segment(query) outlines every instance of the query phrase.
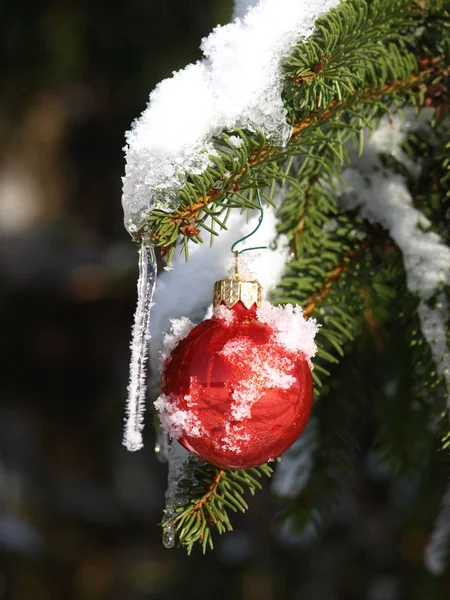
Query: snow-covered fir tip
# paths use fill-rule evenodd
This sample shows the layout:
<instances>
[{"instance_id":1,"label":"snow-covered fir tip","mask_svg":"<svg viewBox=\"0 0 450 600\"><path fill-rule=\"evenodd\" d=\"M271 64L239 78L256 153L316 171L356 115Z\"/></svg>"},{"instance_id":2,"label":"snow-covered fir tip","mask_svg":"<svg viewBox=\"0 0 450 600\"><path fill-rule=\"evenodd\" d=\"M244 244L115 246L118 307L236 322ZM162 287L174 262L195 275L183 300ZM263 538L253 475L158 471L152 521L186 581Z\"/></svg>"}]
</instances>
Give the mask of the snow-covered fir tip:
<instances>
[{"instance_id":1,"label":"snow-covered fir tip","mask_svg":"<svg viewBox=\"0 0 450 600\"><path fill-rule=\"evenodd\" d=\"M450 544L450 485L448 485L442 501L441 510L435 524L435 528L425 551L425 565L430 572L437 576L443 574L447 566L448 560L450 556L449 550Z\"/></svg>"},{"instance_id":2,"label":"snow-covered fir tip","mask_svg":"<svg viewBox=\"0 0 450 600\"><path fill-rule=\"evenodd\" d=\"M177 193L184 183L187 172L200 174L211 164L208 155L213 152L212 138L224 130L240 128L262 132L277 143L285 144L290 136L291 128L286 121L286 112L282 99L282 63L292 52L297 43L313 34L315 19L339 4L338 0L260 0L255 7L250 7L243 17L227 25L217 27L202 43L203 59L174 74L172 78L161 81L150 95L148 106L127 134L126 163L122 201L127 231L133 234L143 226L147 214L154 208L171 211L178 205Z\"/></svg>"},{"instance_id":3,"label":"snow-covered fir tip","mask_svg":"<svg viewBox=\"0 0 450 600\"><path fill-rule=\"evenodd\" d=\"M244 144L244 140L240 137L233 135L229 137L229 141L236 147L238 148L242 146Z\"/></svg>"},{"instance_id":4,"label":"snow-covered fir tip","mask_svg":"<svg viewBox=\"0 0 450 600\"><path fill-rule=\"evenodd\" d=\"M368 141L363 156L344 171L345 188L342 205L347 209L359 208L360 215L369 221L385 227L402 252L407 280L408 289L419 298L418 314L420 319L422 332L430 347L439 375L443 376L450 390L450 349L447 342L446 324L449 318L449 308L442 289L450 284L450 249L443 242L439 235L430 230L431 222L415 207L404 176L387 171L383 166L379 154L388 151L414 175L420 173L420 164L411 164L401 147L408 131L417 129L426 130L429 125L431 115L430 111L423 111L416 121L412 113L406 113L406 123L395 117L394 121L384 120L377 131ZM450 394L447 401L450 407Z\"/></svg>"},{"instance_id":5,"label":"snow-covered fir tip","mask_svg":"<svg viewBox=\"0 0 450 600\"><path fill-rule=\"evenodd\" d=\"M148 349L148 343L150 335L150 314L156 279L156 260L153 247L142 242L139 251L139 275L137 287L138 297L132 332L130 370L126 411L126 419L123 443L129 451L139 450L142 446L142 434L146 395L146 372Z\"/></svg>"}]
</instances>

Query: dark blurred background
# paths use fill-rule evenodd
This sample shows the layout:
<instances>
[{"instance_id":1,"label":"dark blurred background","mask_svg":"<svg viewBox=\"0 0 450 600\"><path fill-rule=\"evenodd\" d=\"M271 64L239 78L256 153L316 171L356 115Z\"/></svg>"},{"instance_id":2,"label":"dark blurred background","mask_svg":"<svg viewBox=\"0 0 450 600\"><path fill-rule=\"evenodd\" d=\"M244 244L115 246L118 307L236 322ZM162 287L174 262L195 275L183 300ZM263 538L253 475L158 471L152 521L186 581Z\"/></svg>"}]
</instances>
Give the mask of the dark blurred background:
<instances>
[{"instance_id":1,"label":"dark blurred background","mask_svg":"<svg viewBox=\"0 0 450 600\"><path fill-rule=\"evenodd\" d=\"M164 502L166 467L154 458L152 427L146 426L146 449L136 454L127 453L121 443L129 354L128 346L136 292L136 249L122 226L121 191L124 133L146 105L148 94L158 81L200 57L199 42L216 24L229 21L233 2L213 0L43 1L1 2L0 171L0 600L114 600L235 598L245 600L400 600L416 596L409 587L410 574L421 568L426 529L406 527L400 517L404 504L391 501L394 492L407 503L407 490L399 484L397 492L388 489L382 470L365 458L352 483L337 522L320 540L310 535L294 536L275 524L276 509L267 488L253 500L247 517L235 519L236 532L216 542L216 551L204 557L197 549L190 558L181 550L163 548L159 526Z\"/></svg>"}]
</instances>

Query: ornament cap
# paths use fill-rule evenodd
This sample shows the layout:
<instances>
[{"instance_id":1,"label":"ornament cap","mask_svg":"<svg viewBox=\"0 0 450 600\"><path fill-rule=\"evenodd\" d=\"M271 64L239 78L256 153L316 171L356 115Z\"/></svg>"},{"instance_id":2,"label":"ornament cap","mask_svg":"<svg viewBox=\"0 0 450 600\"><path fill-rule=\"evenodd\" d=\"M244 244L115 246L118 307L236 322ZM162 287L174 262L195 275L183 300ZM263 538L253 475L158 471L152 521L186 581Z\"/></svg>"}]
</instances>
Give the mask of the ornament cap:
<instances>
[{"instance_id":1,"label":"ornament cap","mask_svg":"<svg viewBox=\"0 0 450 600\"><path fill-rule=\"evenodd\" d=\"M262 298L262 288L259 282L255 280L249 281L229 278L227 279L216 281L214 285L214 290L213 303L214 307L223 303L231 309L237 302L241 301L244 306L249 309L255 304L260 305Z\"/></svg>"},{"instance_id":2,"label":"ornament cap","mask_svg":"<svg viewBox=\"0 0 450 600\"><path fill-rule=\"evenodd\" d=\"M216 281L214 285L213 306L216 307L222 303L231 308L241 301L244 306L249 310L255 303L258 307L262 300L262 288L259 282L256 280L241 279L239 273L239 252L234 250L234 272L233 277L222 280Z\"/></svg>"}]
</instances>

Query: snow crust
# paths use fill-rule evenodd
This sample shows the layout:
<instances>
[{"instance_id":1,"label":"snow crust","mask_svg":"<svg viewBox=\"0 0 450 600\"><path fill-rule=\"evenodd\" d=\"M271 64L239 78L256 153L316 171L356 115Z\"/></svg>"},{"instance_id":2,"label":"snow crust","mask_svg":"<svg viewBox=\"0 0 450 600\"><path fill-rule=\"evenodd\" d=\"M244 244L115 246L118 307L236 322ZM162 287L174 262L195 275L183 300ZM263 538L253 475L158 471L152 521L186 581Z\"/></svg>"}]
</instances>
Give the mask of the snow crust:
<instances>
[{"instance_id":1,"label":"snow crust","mask_svg":"<svg viewBox=\"0 0 450 600\"><path fill-rule=\"evenodd\" d=\"M233 135L229 137L229 140L234 146L238 148L242 146L244 144L244 140L241 137Z\"/></svg>"},{"instance_id":2,"label":"snow crust","mask_svg":"<svg viewBox=\"0 0 450 600\"><path fill-rule=\"evenodd\" d=\"M159 414L162 426L169 434L173 439L177 440L183 435L187 435L191 437L201 437L206 433L200 421L192 409L196 406L201 391L201 387L195 377L191 377L190 388L190 393L183 398L187 401L188 410L184 410L180 409L178 399L173 395L169 395L161 394L154 403L154 405Z\"/></svg>"},{"instance_id":3,"label":"snow crust","mask_svg":"<svg viewBox=\"0 0 450 600\"><path fill-rule=\"evenodd\" d=\"M126 134L126 162L122 200L126 228L133 235L144 225L146 215L156 208L169 211L174 210L178 204L177 193L184 183L186 172L200 174L210 163L208 155L213 152L212 137L224 130L239 128L260 131L277 143L284 145L290 137L291 128L286 121L286 112L282 100L282 63L291 53L298 42L306 39L313 33L315 19L339 4L338 0L260 0L257 5L249 8L244 16L225 26L218 26L201 44L204 58L159 83L150 95L148 106ZM236 9L242 16L246 3L240 2Z\"/></svg>"},{"instance_id":4,"label":"snow crust","mask_svg":"<svg viewBox=\"0 0 450 600\"><path fill-rule=\"evenodd\" d=\"M194 327L194 323L187 317L170 319L171 327L170 331L164 334L163 344L164 348L162 355L164 358L170 354L173 349L177 346L179 342L186 337Z\"/></svg>"},{"instance_id":5,"label":"snow crust","mask_svg":"<svg viewBox=\"0 0 450 600\"><path fill-rule=\"evenodd\" d=\"M295 378L290 373L294 368L294 363L289 358L280 356L276 345L271 339L265 345L255 345L250 338L241 336L233 339L226 343L220 354L237 370L244 374L239 382L234 384L230 413L233 421L240 421L251 418L251 407L261 396L266 389L289 389L295 382Z\"/></svg>"},{"instance_id":6,"label":"snow crust","mask_svg":"<svg viewBox=\"0 0 450 600\"><path fill-rule=\"evenodd\" d=\"M274 306L268 302L262 302L261 306L258 307L257 314L259 321L266 324L273 329L275 341L287 350L291 352L302 352L307 358L310 368L312 369L311 358L317 353L317 348L314 339L319 327L316 320L312 318L305 320L303 314L303 310L300 306L296 305L287 304L283 306Z\"/></svg>"}]
</instances>

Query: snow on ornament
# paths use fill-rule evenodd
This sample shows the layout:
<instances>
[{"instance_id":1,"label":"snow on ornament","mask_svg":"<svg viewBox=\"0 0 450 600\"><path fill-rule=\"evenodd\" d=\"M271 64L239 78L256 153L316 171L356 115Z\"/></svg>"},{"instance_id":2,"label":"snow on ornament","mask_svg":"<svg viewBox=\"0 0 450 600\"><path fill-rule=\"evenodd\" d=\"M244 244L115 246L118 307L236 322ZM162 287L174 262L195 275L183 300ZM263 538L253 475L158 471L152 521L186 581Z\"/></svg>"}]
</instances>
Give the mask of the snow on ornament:
<instances>
[{"instance_id":1,"label":"snow on ornament","mask_svg":"<svg viewBox=\"0 0 450 600\"><path fill-rule=\"evenodd\" d=\"M277 307L261 299L261 285L256 281L240 279L236 262L235 274L232 278L215 282L213 316L190 330L184 328L178 342L164 361L162 367L162 393L155 403L162 425L170 435L196 456L222 468L248 468L260 465L279 456L291 446L302 432L309 418L313 402L312 359L316 351L314 339L318 327L314 319L305 320L301 307L289 305Z\"/></svg>"}]
</instances>

